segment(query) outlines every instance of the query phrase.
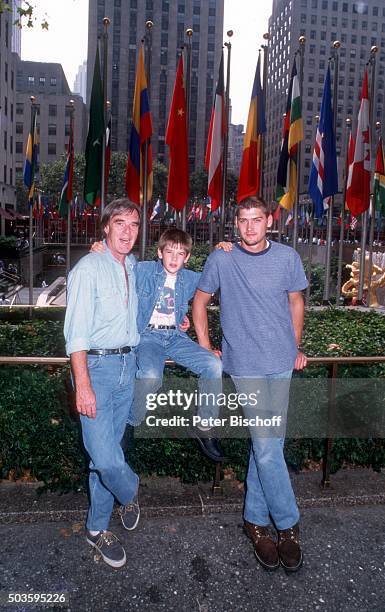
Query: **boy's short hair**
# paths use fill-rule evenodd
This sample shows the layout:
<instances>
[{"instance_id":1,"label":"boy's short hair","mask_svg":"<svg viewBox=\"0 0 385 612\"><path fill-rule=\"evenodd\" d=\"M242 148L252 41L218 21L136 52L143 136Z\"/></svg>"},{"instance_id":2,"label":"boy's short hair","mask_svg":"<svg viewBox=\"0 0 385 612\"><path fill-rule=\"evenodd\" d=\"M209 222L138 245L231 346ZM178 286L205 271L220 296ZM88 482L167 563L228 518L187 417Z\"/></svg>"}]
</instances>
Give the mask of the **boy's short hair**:
<instances>
[{"instance_id":1,"label":"boy's short hair","mask_svg":"<svg viewBox=\"0 0 385 612\"><path fill-rule=\"evenodd\" d=\"M272 213L271 206L267 203L262 198L255 196L251 196L246 198L240 202L236 209L235 215L238 219L241 209L247 210L254 208L259 208L264 212L267 217Z\"/></svg>"},{"instance_id":2,"label":"boy's short hair","mask_svg":"<svg viewBox=\"0 0 385 612\"><path fill-rule=\"evenodd\" d=\"M186 254L190 254L192 249L192 239L190 235L186 232L180 229L173 228L167 230L162 233L159 239L158 246L159 250L163 252L163 251L167 244L171 243L171 245L180 245L186 250Z\"/></svg>"},{"instance_id":3,"label":"boy's short hair","mask_svg":"<svg viewBox=\"0 0 385 612\"><path fill-rule=\"evenodd\" d=\"M127 198L120 198L112 201L105 207L102 214L101 221L102 230L104 231L106 227L114 216L129 211L133 212L137 212L139 217L139 222L141 218L141 209L134 203Z\"/></svg>"}]
</instances>

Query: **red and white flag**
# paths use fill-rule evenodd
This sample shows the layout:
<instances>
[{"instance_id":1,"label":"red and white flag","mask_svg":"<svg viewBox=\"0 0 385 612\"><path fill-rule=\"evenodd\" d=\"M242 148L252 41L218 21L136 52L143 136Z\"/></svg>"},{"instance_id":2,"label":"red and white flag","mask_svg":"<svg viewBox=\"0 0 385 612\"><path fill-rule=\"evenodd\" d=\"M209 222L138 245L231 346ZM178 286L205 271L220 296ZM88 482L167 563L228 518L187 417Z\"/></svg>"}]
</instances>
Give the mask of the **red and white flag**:
<instances>
[{"instance_id":1,"label":"red and white flag","mask_svg":"<svg viewBox=\"0 0 385 612\"><path fill-rule=\"evenodd\" d=\"M222 53L216 90L214 103L210 123L205 160L205 166L208 172L208 194L211 199L211 209L213 213L221 204L222 197L223 147L224 137L226 130L224 82L223 53Z\"/></svg>"},{"instance_id":2,"label":"red and white flag","mask_svg":"<svg viewBox=\"0 0 385 612\"><path fill-rule=\"evenodd\" d=\"M370 138L369 115L368 78L367 71L365 71L363 83L360 107L358 117L357 129L354 152L353 162L349 167L349 171L347 185L347 204L353 216L358 217L356 216L368 210L370 202L370 182L371 177L370 166Z\"/></svg>"}]
</instances>

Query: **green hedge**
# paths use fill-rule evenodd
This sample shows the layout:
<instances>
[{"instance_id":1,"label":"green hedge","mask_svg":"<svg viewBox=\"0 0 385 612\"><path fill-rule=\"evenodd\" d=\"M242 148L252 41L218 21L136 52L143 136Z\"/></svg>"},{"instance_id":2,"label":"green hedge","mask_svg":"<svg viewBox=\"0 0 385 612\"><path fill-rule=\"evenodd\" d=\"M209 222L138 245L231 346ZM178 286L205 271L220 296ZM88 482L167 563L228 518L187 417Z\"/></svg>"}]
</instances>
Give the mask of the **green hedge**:
<instances>
[{"instance_id":1,"label":"green hedge","mask_svg":"<svg viewBox=\"0 0 385 612\"><path fill-rule=\"evenodd\" d=\"M15 367L1 366L0 374L0 477L5 478L29 475L43 481L48 488L61 490L84 487L86 475L86 460L81 448L78 424L68 416L67 401L64 382L65 370L51 371L41 367ZM307 313L303 344L307 355L382 355L385 333L385 317L371 312L364 312L329 309L323 311ZM174 475L187 482L212 478L213 464L202 456L195 443L190 440L141 440L135 440L135 448L130 458L136 469L142 474ZM64 345L61 322L33 320L18 323L0 322L0 355L64 355ZM340 439L334 442L332 470L338 469L344 462L371 466L377 470L385 465L385 445L383 440ZM289 464L299 470L309 460L320 460L323 450L323 440L301 439L287 441L285 452ZM240 479L246 470L247 440L223 440L223 446L230 465ZM373 365L369 367L357 366L341 369L341 374L345 376L385 377L385 365ZM218 346L220 341L218 311L214 310L209 313L213 342ZM325 376L325 368L309 368L303 376Z\"/></svg>"}]
</instances>

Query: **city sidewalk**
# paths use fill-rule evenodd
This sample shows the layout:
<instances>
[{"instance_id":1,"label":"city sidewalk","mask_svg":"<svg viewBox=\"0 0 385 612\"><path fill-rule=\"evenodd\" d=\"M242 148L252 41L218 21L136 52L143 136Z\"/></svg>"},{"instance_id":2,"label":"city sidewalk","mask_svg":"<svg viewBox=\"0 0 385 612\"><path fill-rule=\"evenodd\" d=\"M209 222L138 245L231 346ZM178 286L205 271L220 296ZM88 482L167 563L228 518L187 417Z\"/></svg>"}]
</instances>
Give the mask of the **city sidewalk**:
<instances>
[{"instance_id":1,"label":"city sidewalk","mask_svg":"<svg viewBox=\"0 0 385 612\"><path fill-rule=\"evenodd\" d=\"M115 514L111 526L124 544L127 552L127 565L114 571L96 558L84 538L83 523L87 501L84 494L55 495L51 493L38 496L34 485L0 483L0 534L2 545L0 560L0 594L4 599L4 592L67 592L70 604L63 609L78 611L163 610L210 612L243 612L261 610L350 612L353 608L364 612L385 611L385 541L384 532L385 474L363 469L341 470L332 477L332 487L324 491L319 488L320 472L293 474L293 482L302 512L302 540L305 553L304 567L295 575L286 575L282 569L267 574L256 562L251 544L242 531L242 486L233 481L224 481L222 494L212 498L209 485L184 485L175 479L144 479L141 489L142 518L135 532L125 532ZM0 610L48 609L40 605L5 606L0 603Z\"/></svg>"}]
</instances>

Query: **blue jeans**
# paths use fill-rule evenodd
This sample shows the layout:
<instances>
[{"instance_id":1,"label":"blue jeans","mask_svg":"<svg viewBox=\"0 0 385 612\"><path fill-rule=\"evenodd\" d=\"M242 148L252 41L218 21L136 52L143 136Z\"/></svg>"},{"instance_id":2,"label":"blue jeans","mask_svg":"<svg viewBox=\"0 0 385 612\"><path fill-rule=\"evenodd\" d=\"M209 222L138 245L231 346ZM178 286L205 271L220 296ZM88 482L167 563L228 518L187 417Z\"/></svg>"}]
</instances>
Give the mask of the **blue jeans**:
<instances>
[{"instance_id":1,"label":"blue jeans","mask_svg":"<svg viewBox=\"0 0 385 612\"><path fill-rule=\"evenodd\" d=\"M249 427L251 441L248 470L246 480L246 490L244 508L244 520L262 526L267 526L270 522L270 516L278 530L290 528L299 521L299 513L283 453L285 431L292 370L284 372L257 378L232 376L238 394L256 392L258 400L257 406L246 405L243 409L246 418L254 418L258 416L263 419L271 419L275 416L281 417L281 427Z\"/></svg>"},{"instance_id":2,"label":"blue jeans","mask_svg":"<svg viewBox=\"0 0 385 612\"><path fill-rule=\"evenodd\" d=\"M151 393L156 393L162 385L164 366L166 359L171 359L199 376L198 386L200 394L208 394L199 405L198 414L202 419L215 418L220 414L216 399L222 391L222 362L216 355L200 346L185 334L175 330L148 330L141 334L140 344L136 348L137 364L138 370L136 376L135 395L128 419L128 423L134 426L138 426L146 416L146 396Z\"/></svg>"},{"instance_id":3,"label":"blue jeans","mask_svg":"<svg viewBox=\"0 0 385 612\"><path fill-rule=\"evenodd\" d=\"M90 497L90 507L88 513L86 525L88 529L96 531L108 529L109 522L115 498L122 506L132 501L137 492L139 479L126 462L120 443L125 429L129 408L132 402L136 367L135 357L133 353L121 355L96 356L88 355L87 360L91 384L96 396L96 415L94 419L81 415L82 432L84 445L90 457L89 491Z\"/></svg>"}]
</instances>

